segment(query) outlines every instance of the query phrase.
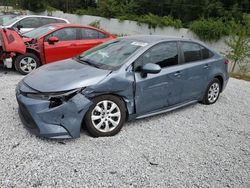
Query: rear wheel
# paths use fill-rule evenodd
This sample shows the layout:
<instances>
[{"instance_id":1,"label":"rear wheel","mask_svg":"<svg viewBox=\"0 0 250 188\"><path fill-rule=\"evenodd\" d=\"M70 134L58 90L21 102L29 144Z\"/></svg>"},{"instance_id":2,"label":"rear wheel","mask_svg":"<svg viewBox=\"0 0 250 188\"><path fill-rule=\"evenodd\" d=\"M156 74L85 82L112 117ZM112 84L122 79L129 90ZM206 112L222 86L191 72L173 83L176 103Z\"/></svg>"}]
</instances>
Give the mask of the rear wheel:
<instances>
[{"instance_id":1,"label":"rear wheel","mask_svg":"<svg viewBox=\"0 0 250 188\"><path fill-rule=\"evenodd\" d=\"M124 103L120 98L110 95L102 95L104 96L100 96L93 99L93 104L89 109L85 116L84 121L87 129L90 134L95 137L112 136L118 133L121 129L125 121L126 117L126 108Z\"/></svg>"},{"instance_id":2,"label":"rear wheel","mask_svg":"<svg viewBox=\"0 0 250 188\"><path fill-rule=\"evenodd\" d=\"M221 89L221 85L220 81L216 78L214 78L209 84L207 88L204 96L203 99L202 103L204 104L211 105L209 104L213 104L218 100L220 93Z\"/></svg>"},{"instance_id":3,"label":"rear wheel","mask_svg":"<svg viewBox=\"0 0 250 188\"><path fill-rule=\"evenodd\" d=\"M15 58L15 69L20 73L24 75L28 74L40 66L40 61L39 59L35 54L31 53L27 53L24 55L20 55Z\"/></svg>"}]
</instances>

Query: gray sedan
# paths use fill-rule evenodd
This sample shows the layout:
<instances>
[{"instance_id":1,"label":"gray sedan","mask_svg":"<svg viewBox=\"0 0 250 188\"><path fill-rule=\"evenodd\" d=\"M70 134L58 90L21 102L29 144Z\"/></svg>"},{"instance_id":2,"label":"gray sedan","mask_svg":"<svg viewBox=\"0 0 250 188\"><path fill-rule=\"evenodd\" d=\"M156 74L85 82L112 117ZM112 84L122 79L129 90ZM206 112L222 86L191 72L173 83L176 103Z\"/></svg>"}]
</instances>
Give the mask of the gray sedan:
<instances>
[{"instance_id":1,"label":"gray sedan","mask_svg":"<svg viewBox=\"0 0 250 188\"><path fill-rule=\"evenodd\" d=\"M185 39L173 38L168 38L164 36L132 36L113 40L96 47L74 58L43 66L25 77L18 85L16 91L16 95L19 106L19 112L21 119L28 129L39 136L50 138L76 138L80 136L80 129L84 125L93 137L103 136L112 136L118 133L127 120L143 118L172 110L198 102L206 104L212 104L216 102L228 81L228 76L227 67L228 61L202 43Z\"/></svg>"}]
</instances>

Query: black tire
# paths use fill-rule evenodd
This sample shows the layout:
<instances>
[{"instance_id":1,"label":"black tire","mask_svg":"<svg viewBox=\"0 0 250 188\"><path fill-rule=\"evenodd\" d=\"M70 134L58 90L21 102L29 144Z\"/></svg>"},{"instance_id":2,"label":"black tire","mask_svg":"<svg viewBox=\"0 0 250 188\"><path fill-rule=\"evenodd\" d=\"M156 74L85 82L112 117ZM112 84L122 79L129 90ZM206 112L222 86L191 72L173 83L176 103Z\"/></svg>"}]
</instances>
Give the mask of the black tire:
<instances>
[{"instance_id":1,"label":"black tire","mask_svg":"<svg viewBox=\"0 0 250 188\"><path fill-rule=\"evenodd\" d=\"M93 103L87 112L84 118L84 122L87 129L91 136L96 137L114 136L115 135L120 131L125 122L126 118L126 107L123 101L123 100L118 97L111 95L103 95L97 97L92 100ZM116 109L119 114L120 114L120 118L114 119L120 123L116 123L119 125L113 126L114 129L107 132L100 131L102 128L105 129L107 121L108 121L109 127L113 125L110 121L106 119L104 122L102 120L106 118L111 118L111 117L106 117L107 114L103 115L102 115L97 114L96 116L103 116L102 119L95 120L93 120L92 122L92 113L98 113L98 112L94 110L96 106L101 107L98 105L102 105L104 101L108 101L112 103L107 103L110 104L115 103L119 109L120 111L117 110L117 108L110 112L111 115L111 112L116 113ZM93 123L93 122L94 121L94 123L101 124L103 125L98 129L96 127ZM100 113L100 114L104 111L104 107ZM113 117L112 118L116 118L117 117ZM111 109L111 105L110 108L108 109Z\"/></svg>"},{"instance_id":2,"label":"black tire","mask_svg":"<svg viewBox=\"0 0 250 188\"><path fill-rule=\"evenodd\" d=\"M40 59L33 53L27 53L24 55L18 55L15 59L14 66L15 64L15 69L20 73L23 75L27 75L28 74L40 66L41 62L40 64ZM23 60L27 62L28 58L31 58L32 60L32 65L36 67L35 68L31 67L32 70L30 72L30 68L26 68L26 71L24 70L25 68L21 65Z\"/></svg>"},{"instance_id":3,"label":"black tire","mask_svg":"<svg viewBox=\"0 0 250 188\"><path fill-rule=\"evenodd\" d=\"M214 104L218 99L220 95L221 89L221 82L216 78L215 78L209 83L203 98L202 103L208 105ZM213 88L214 84L216 86L217 83L219 88L218 91L218 93L215 93L213 98L209 97L210 93L211 94L210 90L212 86Z\"/></svg>"}]
</instances>

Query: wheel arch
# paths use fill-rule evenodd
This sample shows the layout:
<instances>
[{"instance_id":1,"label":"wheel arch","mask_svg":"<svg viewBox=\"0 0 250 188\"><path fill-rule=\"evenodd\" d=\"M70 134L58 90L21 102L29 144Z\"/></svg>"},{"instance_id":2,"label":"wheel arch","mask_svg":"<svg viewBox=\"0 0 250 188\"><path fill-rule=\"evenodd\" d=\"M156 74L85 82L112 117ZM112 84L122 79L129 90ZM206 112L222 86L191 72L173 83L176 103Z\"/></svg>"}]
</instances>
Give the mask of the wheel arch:
<instances>
[{"instance_id":1,"label":"wheel arch","mask_svg":"<svg viewBox=\"0 0 250 188\"><path fill-rule=\"evenodd\" d=\"M218 75L213 78L215 78L219 80L221 85L220 92L222 92L222 89L224 85L224 81L223 76L219 75Z\"/></svg>"},{"instance_id":2,"label":"wheel arch","mask_svg":"<svg viewBox=\"0 0 250 188\"><path fill-rule=\"evenodd\" d=\"M100 94L89 97L90 100L92 100L97 97L108 95L113 96L118 98L123 102L125 106L126 116L126 121L128 120L129 114L128 105L126 101L123 96L113 93L103 93L101 94ZM82 127L86 126L84 124L84 119L86 115L85 113L82 119L82 124L81 122Z\"/></svg>"},{"instance_id":3,"label":"wheel arch","mask_svg":"<svg viewBox=\"0 0 250 188\"><path fill-rule=\"evenodd\" d=\"M39 59L41 63L41 59L40 54L38 51L31 48L27 48L26 50L26 54L28 51L28 53L32 53L35 54Z\"/></svg>"},{"instance_id":4,"label":"wheel arch","mask_svg":"<svg viewBox=\"0 0 250 188\"><path fill-rule=\"evenodd\" d=\"M126 108L125 111L126 109L126 119L127 119L129 114L128 105L126 101L125 97L122 96L118 94L114 93L105 93L97 95L96 95L93 97L91 99L102 96L106 95L110 95L118 98L123 101L124 104Z\"/></svg>"}]
</instances>

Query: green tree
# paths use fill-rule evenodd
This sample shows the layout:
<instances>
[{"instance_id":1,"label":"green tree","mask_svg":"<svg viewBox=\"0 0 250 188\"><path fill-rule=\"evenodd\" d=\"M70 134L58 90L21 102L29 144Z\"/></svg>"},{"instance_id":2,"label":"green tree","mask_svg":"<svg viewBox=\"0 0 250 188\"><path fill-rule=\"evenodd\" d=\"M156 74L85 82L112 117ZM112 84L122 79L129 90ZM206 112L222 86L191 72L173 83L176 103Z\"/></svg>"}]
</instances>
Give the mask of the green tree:
<instances>
[{"instance_id":1,"label":"green tree","mask_svg":"<svg viewBox=\"0 0 250 188\"><path fill-rule=\"evenodd\" d=\"M40 12L45 11L46 7L46 0L20 0L20 6L25 9L35 12Z\"/></svg>"},{"instance_id":2,"label":"green tree","mask_svg":"<svg viewBox=\"0 0 250 188\"><path fill-rule=\"evenodd\" d=\"M235 70L236 65L238 65L240 74L245 74L249 71L248 69L248 65L250 61L250 30L249 32L250 26L250 15L244 15L243 18L243 23L235 25L234 29L232 31L228 40L226 40L226 43L229 49L226 54L227 58L229 58L233 63L232 70L230 71L234 72Z\"/></svg>"}]
</instances>

